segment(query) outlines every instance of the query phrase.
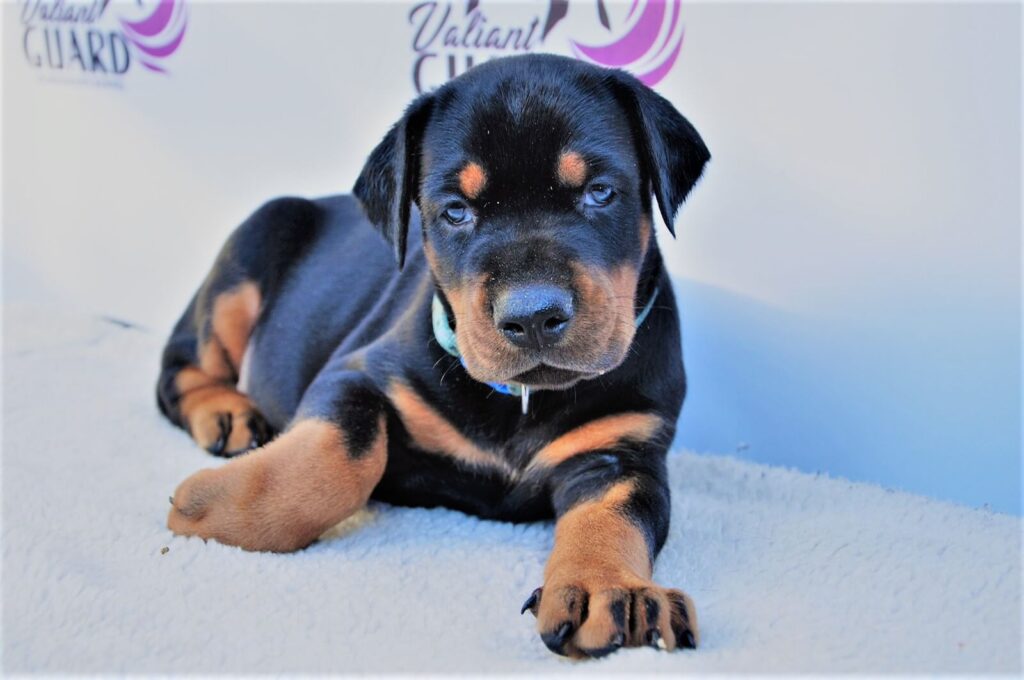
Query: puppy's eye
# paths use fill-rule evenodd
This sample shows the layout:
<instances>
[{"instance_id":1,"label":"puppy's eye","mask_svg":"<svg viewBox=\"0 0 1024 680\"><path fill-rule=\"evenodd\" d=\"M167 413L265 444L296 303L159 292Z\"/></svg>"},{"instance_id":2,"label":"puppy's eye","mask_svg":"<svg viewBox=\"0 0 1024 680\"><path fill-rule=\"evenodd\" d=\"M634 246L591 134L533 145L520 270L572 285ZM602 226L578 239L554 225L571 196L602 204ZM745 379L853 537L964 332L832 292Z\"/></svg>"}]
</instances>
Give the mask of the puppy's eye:
<instances>
[{"instance_id":1,"label":"puppy's eye","mask_svg":"<svg viewBox=\"0 0 1024 680\"><path fill-rule=\"evenodd\" d=\"M464 205L455 204L445 209L443 216L448 222L454 226L461 226L467 224L472 221L472 216L470 210Z\"/></svg>"},{"instance_id":2,"label":"puppy's eye","mask_svg":"<svg viewBox=\"0 0 1024 680\"><path fill-rule=\"evenodd\" d=\"M615 195L614 189L610 186L604 184L596 183L589 186L584 196L584 204L592 206L604 206L609 204L613 199Z\"/></svg>"}]
</instances>

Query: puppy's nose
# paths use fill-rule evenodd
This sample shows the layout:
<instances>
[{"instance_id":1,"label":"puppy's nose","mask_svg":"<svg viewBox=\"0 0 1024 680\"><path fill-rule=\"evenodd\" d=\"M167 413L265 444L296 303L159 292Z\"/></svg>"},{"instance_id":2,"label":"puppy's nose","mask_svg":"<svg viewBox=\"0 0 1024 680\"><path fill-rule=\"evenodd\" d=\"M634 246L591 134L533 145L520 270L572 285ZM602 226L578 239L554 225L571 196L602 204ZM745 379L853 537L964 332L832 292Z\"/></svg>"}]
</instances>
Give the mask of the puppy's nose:
<instances>
[{"instance_id":1,"label":"puppy's nose","mask_svg":"<svg viewBox=\"0 0 1024 680\"><path fill-rule=\"evenodd\" d=\"M498 330L513 344L519 347L538 350L556 344L565 334L574 316L572 293L564 288L546 284L531 284L510 288L499 295L494 304L494 322Z\"/></svg>"}]
</instances>

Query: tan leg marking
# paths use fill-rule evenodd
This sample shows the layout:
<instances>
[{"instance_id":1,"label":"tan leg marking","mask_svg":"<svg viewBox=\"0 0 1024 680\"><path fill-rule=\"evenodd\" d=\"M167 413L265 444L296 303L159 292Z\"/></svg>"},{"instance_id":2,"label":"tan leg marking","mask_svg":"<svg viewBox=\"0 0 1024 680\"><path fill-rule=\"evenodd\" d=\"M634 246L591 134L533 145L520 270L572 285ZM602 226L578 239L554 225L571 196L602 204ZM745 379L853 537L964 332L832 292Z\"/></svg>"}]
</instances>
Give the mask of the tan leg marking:
<instances>
[{"instance_id":1,"label":"tan leg marking","mask_svg":"<svg viewBox=\"0 0 1024 680\"><path fill-rule=\"evenodd\" d=\"M689 643L676 637L691 633L695 644L698 636L696 615L691 599L679 590L662 588L651 581L652 566L643 534L624 514L624 506L635 490L635 482L628 480L612 485L601 498L580 503L562 516L556 524L554 547L545 570L545 580L538 604L534 605L538 629L545 641L558 647L568 656L580 658L609 652L620 646L650 645L669 650Z\"/></svg>"},{"instance_id":2,"label":"tan leg marking","mask_svg":"<svg viewBox=\"0 0 1024 680\"><path fill-rule=\"evenodd\" d=\"M578 504L559 519L555 531L555 545L545 571L546 579L571 565L585 569L579 574L585 577L590 575L601 578L624 573L634 578L650 578L651 566L645 540L639 529L627 521L619 513L634 491L635 482L628 480L613 485L599 498Z\"/></svg>"},{"instance_id":3,"label":"tan leg marking","mask_svg":"<svg viewBox=\"0 0 1024 680\"><path fill-rule=\"evenodd\" d=\"M470 199L476 199L481 194L487 183L487 175L482 166L475 162L469 162L459 173L458 179L460 189L465 196Z\"/></svg>"},{"instance_id":4,"label":"tan leg marking","mask_svg":"<svg viewBox=\"0 0 1024 680\"><path fill-rule=\"evenodd\" d=\"M213 377L199 369L193 366L186 366L178 372L175 378L175 385L180 395L184 395L191 391L207 387L223 385L222 381Z\"/></svg>"},{"instance_id":5,"label":"tan leg marking","mask_svg":"<svg viewBox=\"0 0 1024 680\"><path fill-rule=\"evenodd\" d=\"M586 179L588 168L586 163L582 156L578 153L573 151L564 151L559 156L556 170L558 179L561 184L566 186L575 188L582 187Z\"/></svg>"},{"instance_id":6,"label":"tan leg marking","mask_svg":"<svg viewBox=\"0 0 1024 680\"><path fill-rule=\"evenodd\" d=\"M200 368L209 375L225 379L237 379L243 356L253 327L258 316L261 298L258 288L254 282L246 281L228 291L221 293L215 298L211 312L211 336L199 350Z\"/></svg>"},{"instance_id":7,"label":"tan leg marking","mask_svg":"<svg viewBox=\"0 0 1024 680\"><path fill-rule=\"evenodd\" d=\"M396 381L389 386L388 395L412 441L415 446L425 451L443 455L464 463L475 466L496 469L507 475L512 475L512 468L497 454L480 448L464 436L446 419L429 405L411 387Z\"/></svg>"},{"instance_id":8,"label":"tan leg marking","mask_svg":"<svg viewBox=\"0 0 1024 680\"><path fill-rule=\"evenodd\" d=\"M610 449L625 441L650 441L662 427L662 418L648 413L632 412L600 418L574 429L555 439L540 450L529 464L529 468L546 467L553 467L576 455L602 449Z\"/></svg>"},{"instance_id":9,"label":"tan leg marking","mask_svg":"<svg viewBox=\"0 0 1024 680\"><path fill-rule=\"evenodd\" d=\"M364 506L383 473L386 461L387 439L383 414L378 420L378 434L370 448L358 458L350 458L343 433L335 424L314 420L302 421L264 448L232 460L219 468L202 470L185 480L176 490L167 526L176 534L193 535L250 550L286 552L303 548L315 540L326 530Z\"/></svg>"},{"instance_id":10,"label":"tan leg marking","mask_svg":"<svg viewBox=\"0 0 1024 680\"><path fill-rule=\"evenodd\" d=\"M246 281L216 297L212 305L210 323L211 335L198 349L199 365L182 368L174 380L181 399L179 405L182 420L195 440L201 447L219 455L233 455L265 442L269 436L269 428L262 416L248 398L236 389L235 385L250 336L259 313L261 298L256 283Z\"/></svg>"}]
</instances>

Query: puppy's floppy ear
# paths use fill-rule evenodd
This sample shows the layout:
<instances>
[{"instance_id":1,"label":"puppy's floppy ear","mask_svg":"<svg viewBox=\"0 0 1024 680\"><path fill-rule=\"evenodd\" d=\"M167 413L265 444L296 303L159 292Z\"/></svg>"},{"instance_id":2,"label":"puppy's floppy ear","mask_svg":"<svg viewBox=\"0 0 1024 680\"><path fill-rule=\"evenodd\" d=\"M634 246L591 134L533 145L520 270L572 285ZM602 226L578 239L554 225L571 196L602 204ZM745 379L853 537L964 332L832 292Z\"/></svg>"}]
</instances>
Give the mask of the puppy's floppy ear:
<instances>
[{"instance_id":1,"label":"puppy's floppy ear","mask_svg":"<svg viewBox=\"0 0 1024 680\"><path fill-rule=\"evenodd\" d=\"M427 93L415 100L407 109L403 117L390 130L369 156L353 189L353 193L363 206L369 219L393 247L399 268L404 265L407 236L412 204L419 199L419 189L422 137L432 108L433 96Z\"/></svg>"},{"instance_id":2,"label":"puppy's floppy ear","mask_svg":"<svg viewBox=\"0 0 1024 680\"><path fill-rule=\"evenodd\" d=\"M641 161L649 178L665 224L674 237L674 217L691 189L699 179L705 165L710 158L710 153L694 127L675 108L670 102L631 75L621 71L613 71L612 86L616 96L629 114Z\"/></svg>"}]
</instances>

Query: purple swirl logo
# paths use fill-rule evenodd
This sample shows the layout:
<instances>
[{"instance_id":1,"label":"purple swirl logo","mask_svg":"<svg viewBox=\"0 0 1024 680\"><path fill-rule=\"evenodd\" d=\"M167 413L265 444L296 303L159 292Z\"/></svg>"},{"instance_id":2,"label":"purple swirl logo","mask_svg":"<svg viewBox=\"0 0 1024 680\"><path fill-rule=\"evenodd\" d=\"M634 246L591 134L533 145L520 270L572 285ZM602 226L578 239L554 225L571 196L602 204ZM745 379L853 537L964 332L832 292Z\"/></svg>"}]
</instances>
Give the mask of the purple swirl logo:
<instances>
[{"instance_id":1,"label":"purple swirl logo","mask_svg":"<svg viewBox=\"0 0 1024 680\"><path fill-rule=\"evenodd\" d=\"M157 4L147 16L135 21L119 18L126 40L133 46L139 61L146 68L154 72L167 73L162 62L177 51L183 40L187 26L187 13L184 0L159 0Z\"/></svg>"},{"instance_id":2,"label":"purple swirl logo","mask_svg":"<svg viewBox=\"0 0 1024 680\"><path fill-rule=\"evenodd\" d=\"M149 71L166 74L165 61L178 50L184 38L188 21L185 0L138 0L133 4L112 2L108 0L21 0L22 49L27 63L49 77L57 76L71 82L121 86L121 77L128 73L133 65L140 64Z\"/></svg>"},{"instance_id":3,"label":"purple swirl logo","mask_svg":"<svg viewBox=\"0 0 1024 680\"><path fill-rule=\"evenodd\" d=\"M571 46L577 58L602 66L626 69L647 85L654 86L668 74L679 56L683 44L684 28L680 21L681 0L633 0L625 20L623 33L610 42L602 45L590 45L570 39ZM611 28L602 2L598 4L601 23L607 28Z\"/></svg>"},{"instance_id":4,"label":"purple swirl logo","mask_svg":"<svg viewBox=\"0 0 1024 680\"><path fill-rule=\"evenodd\" d=\"M484 4L479 0L424 0L412 6L407 19L412 28L412 50L415 55L411 79L418 93L456 77L484 60L511 54L552 48L560 53L565 43L576 58L604 67L625 69L648 85L654 86L665 78L679 59L684 36L681 9L682 0L633 0L628 8L623 4L610 9L607 0L548 0L545 13L541 14L534 5L493 2ZM603 30L612 35L611 40L602 40L591 31L595 15Z\"/></svg>"}]
</instances>

